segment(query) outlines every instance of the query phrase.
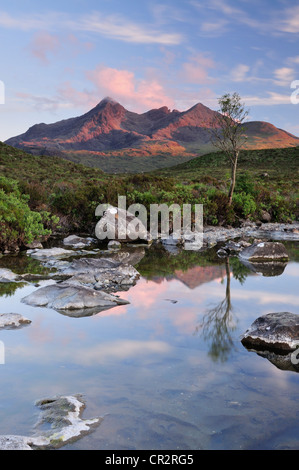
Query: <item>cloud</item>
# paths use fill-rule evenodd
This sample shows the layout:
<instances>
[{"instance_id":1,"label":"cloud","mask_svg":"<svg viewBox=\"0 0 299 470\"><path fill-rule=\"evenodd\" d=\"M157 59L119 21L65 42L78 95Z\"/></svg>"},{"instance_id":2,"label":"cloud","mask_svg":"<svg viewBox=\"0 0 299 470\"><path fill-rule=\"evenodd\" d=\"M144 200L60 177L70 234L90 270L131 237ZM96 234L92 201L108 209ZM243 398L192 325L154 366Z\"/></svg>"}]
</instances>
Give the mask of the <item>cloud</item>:
<instances>
[{"instance_id":1,"label":"cloud","mask_svg":"<svg viewBox=\"0 0 299 470\"><path fill-rule=\"evenodd\" d=\"M30 93L17 92L15 95L21 102L26 103L27 110L28 112L28 106L35 109L39 111L48 111L52 112L61 109L67 109L71 107L70 103L61 100L59 96L53 97L49 97L37 95Z\"/></svg>"},{"instance_id":2,"label":"cloud","mask_svg":"<svg viewBox=\"0 0 299 470\"><path fill-rule=\"evenodd\" d=\"M65 14L53 12L49 12L43 15L39 14L31 15L16 15L12 16L5 12L0 12L0 26L11 29L26 31L42 30L51 31L55 31L60 30L78 32L90 32L98 34L108 38L127 42L143 44L179 45L183 40L182 34L161 31L152 26L143 25L135 23L119 15L111 15L105 16L97 12L74 19Z\"/></svg>"},{"instance_id":3,"label":"cloud","mask_svg":"<svg viewBox=\"0 0 299 470\"><path fill-rule=\"evenodd\" d=\"M279 86L290 86L291 82L295 79L295 72L293 68L287 67L281 67L283 68L275 69L274 74L275 78L274 83Z\"/></svg>"},{"instance_id":4,"label":"cloud","mask_svg":"<svg viewBox=\"0 0 299 470\"><path fill-rule=\"evenodd\" d=\"M205 17L199 29L203 32L209 32L211 36L223 34L237 25L244 25L254 29L262 34L293 33L295 34L299 32L299 6L297 5L290 8L272 10L260 8L260 14L259 19L257 16L253 17L244 10L231 5L227 0L209 0L203 1L190 0L190 4L197 8ZM224 18L219 19L220 15ZM260 17L263 13L263 19Z\"/></svg>"},{"instance_id":5,"label":"cloud","mask_svg":"<svg viewBox=\"0 0 299 470\"><path fill-rule=\"evenodd\" d=\"M283 32L290 33L299 33L299 5L296 5L291 8L285 9L284 14L279 16L280 20L277 20L276 27L278 30Z\"/></svg>"},{"instance_id":6,"label":"cloud","mask_svg":"<svg viewBox=\"0 0 299 470\"><path fill-rule=\"evenodd\" d=\"M102 66L98 66L97 68L86 73L88 80L94 85L97 96L110 96L119 101L125 106L133 106L136 110L143 111L155 107L167 106L172 107L174 103L173 99L169 96L161 83L155 78L149 78L137 79L132 71L123 70Z\"/></svg>"},{"instance_id":7,"label":"cloud","mask_svg":"<svg viewBox=\"0 0 299 470\"><path fill-rule=\"evenodd\" d=\"M59 50L60 42L57 36L46 32L40 32L35 34L29 46L29 49L32 55L39 60L42 64L48 64L49 62L48 55L51 53L57 53Z\"/></svg>"},{"instance_id":8,"label":"cloud","mask_svg":"<svg viewBox=\"0 0 299 470\"><path fill-rule=\"evenodd\" d=\"M250 68L248 65L243 64L239 64L232 70L231 75L231 79L236 82L242 82L247 80L248 78L247 73L249 72Z\"/></svg>"},{"instance_id":9,"label":"cloud","mask_svg":"<svg viewBox=\"0 0 299 470\"><path fill-rule=\"evenodd\" d=\"M248 105L255 106L269 106L290 104L291 103L290 99L290 95L291 93L288 95L281 94L274 92L267 92L267 96L258 97L260 96L246 96L245 95L244 100Z\"/></svg>"},{"instance_id":10,"label":"cloud","mask_svg":"<svg viewBox=\"0 0 299 470\"><path fill-rule=\"evenodd\" d=\"M202 54L198 54L190 59L190 60L182 65L182 78L186 80L187 82L191 83L204 84L211 83L212 79L208 76L208 70L216 66L215 62L210 58Z\"/></svg>"}]
</instances>

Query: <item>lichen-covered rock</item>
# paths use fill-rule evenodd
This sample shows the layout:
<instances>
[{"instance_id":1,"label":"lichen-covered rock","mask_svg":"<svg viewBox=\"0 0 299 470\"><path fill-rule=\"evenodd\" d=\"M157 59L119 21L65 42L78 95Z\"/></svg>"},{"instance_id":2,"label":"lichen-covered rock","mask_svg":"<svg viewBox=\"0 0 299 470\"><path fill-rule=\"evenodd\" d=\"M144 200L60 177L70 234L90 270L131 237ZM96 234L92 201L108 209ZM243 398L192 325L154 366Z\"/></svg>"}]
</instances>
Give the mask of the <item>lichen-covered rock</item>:
<instances>
[{"instance_id":1,"label":"lichen-covered rock","mask_svg":"<svg viewBox=\"0 0 299 470\"><path fill-rule=\"evenodd\" d=\"M115 296L101 291L97 291L91 288L78 285L73 285L66 283L58 283L60 284L49 285L38 289L22 299L22 302L33 306L46 307L58 310L80 310L89 309L97 307L105 307L109 308L115 306L130 303L127 301L119 298Z\"/></svg>"},{"instance_id":2,"label":"lichen-covered rock","mask_svg":"<svg viewBox=\"0 0 299 470\"><path fill-rule=\"evenodd\" d=\"M51 398L47 398L37 401L36 406L40 407L41 413L40 418L34 429L39 429L34 436L20 436L14 435L0 436L0 450L23 450L46 449L55 449L72 442L93 431L102 422L103 418L82 419L82 413L85 407L85 403L81 395L75 395L71 396L58 396Z\"/></svg>"},{"instance_id":3,"label":"lichen-covered rock","mask_svg":"<svg viewBox=\"0 0 299 470\"><path fill-rule=\"evenodd\" d=\"M18 328L31 323L31 320L28 319L24 317L20 314L14 313L7 313L5 314L0 314L0 329L3 328Z\"/></svg>"},{"instance_id":4,"label":"lichen-covered rock","mask_svg":"<svg viewBox=\"0 0 299 470\"><path fill-rule=\"evenodd\" d=\"M77 395L73 396L60 396L52 398L47 398L37 401L36 404L41 410L41 415L36 427L40 429L41 431L41 437L47 438L49 442L48 446L58 448L83 436L95 429L101 422L102 418L83 419L81 418L85 405L81 395ZM45 432L41 429L45 426ZM50 424L50 430L48 429Z\"/></svg>"},{"instance_id":5,"label":"lichen-covered rock","mask_svg":"<svg viewBox=\"0 0 299 470\"><path fill-rule=\"evenodd\" d=\"M282 243L276 242L262 242L258 243L255 243L241 251L239 255L241 259L244 259L253 262L260 262L272 260L288 260L288 254L285 247Z\"/></svg>"},{"instance_id":6,"label":"lichen-covered rock","mask_svg":"<svg viewBox=\"0 0 299 470\"><path fill-rule=\"evenodd\" d=\"M250 327L244 334L240 340L245 347L250 348L273 351L294 351L299 345L299 315L288 312L281 312L277 313L270 313L257 318Z\"/></svg>"}]
</instances>

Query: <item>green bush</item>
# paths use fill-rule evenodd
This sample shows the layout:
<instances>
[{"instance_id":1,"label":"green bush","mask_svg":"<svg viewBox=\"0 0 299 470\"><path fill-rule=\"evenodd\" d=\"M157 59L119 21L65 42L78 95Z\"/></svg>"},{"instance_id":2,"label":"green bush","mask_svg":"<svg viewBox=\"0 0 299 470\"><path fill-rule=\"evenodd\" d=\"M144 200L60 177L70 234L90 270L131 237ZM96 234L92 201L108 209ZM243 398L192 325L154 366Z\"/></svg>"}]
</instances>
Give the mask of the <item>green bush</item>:
<instances>
[{"instance_id":1,"label":"green bush","mask_svg":"<svg viewBox=\"0 0 299 470\"><path fill-rule=\"evenodd\" d=\"M23 245L30 243L43 236L50 235L51 231L44 228L42 217L40 213L31 211L28 205L29 196L21 194L16 181L4 177L0 177L0 249L1 251L19 248Z\"/></svg>"},{"instance_id":2,"label":"green bush","mask_svg":"<svg viewBox=\"0 0 299 470\"><path fill-rule=\"evenodd\" d=\"M233 197L233 201L234 209L236 213L239 217L243 217L247 218L254 215L256 211L257 207L255 201L251 195L244 192L239 192L241 193L234 193Z\"/></svg>"}]
</instances>

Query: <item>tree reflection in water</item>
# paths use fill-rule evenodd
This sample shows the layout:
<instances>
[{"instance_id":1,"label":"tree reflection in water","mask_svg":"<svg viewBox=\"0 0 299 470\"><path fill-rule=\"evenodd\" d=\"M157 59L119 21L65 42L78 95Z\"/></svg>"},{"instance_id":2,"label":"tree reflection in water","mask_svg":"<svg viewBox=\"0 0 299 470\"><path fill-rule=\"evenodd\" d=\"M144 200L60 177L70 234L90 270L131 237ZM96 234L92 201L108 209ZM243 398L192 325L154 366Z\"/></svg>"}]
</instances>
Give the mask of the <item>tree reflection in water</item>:
<instances>
[{"instance_id":1,"label":"tree reflection in water","mask_svg":"<svg viewBox=\"0 0 299 470\"><path fill-rule=\"evenodd\" d=\"M225 297L219 304L208 310L203 317L202 321L196 328L195 333L202 332L204 340L210 343L209 356L215 361L225 362L228 358L233 345L232 332L237 328L233 318L231 296L231 282L230 261L227 257L225 261L226 275L226 284ZM244 282L243 277L242 280Z\"/></svg>"}]
</instances>

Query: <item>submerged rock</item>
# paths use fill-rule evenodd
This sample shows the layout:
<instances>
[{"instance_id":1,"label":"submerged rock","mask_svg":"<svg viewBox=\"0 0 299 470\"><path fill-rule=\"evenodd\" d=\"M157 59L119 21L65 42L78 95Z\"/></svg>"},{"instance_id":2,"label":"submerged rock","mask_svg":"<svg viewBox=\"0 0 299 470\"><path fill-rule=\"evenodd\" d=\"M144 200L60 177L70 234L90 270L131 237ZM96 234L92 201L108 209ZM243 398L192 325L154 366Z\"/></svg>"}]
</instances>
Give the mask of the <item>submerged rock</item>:
<instances>
[{"instance_id":1,"label":"submerged rock","mask_svg":"<svg viewBox=\"0 0 299 470\"><path fill-rule=\"evenodd\" d=\"M11 450L15 451L22 450L20 451L29 450L33 450L38 448L45 447L49 444L49 440L45 438L41 437L36 437L38 438L25 436L10 435L5 436L0 436L0 450Z\"/></svg>"},{"instance_id":2,"label":"submerged rock","mask_svg":"<svg viewBox=\"0 0 299 470\"><path fill-rule=\"evenodd\" d=\"M248 348L271 351L293 351L299 346L299 315L287 312L280 312L278 313L270 313L256 319L250 327L244 334L241 339L243 345Z\"/></svg>"},{"instance_id":3,"label":"submerged rock","mask_svg":"<svg viewBox=\"0 0 299 470\"><path fill-rule=\"evenodd\" d=\"M244 259L253 262L258 262L276 260L288 260L288 254L285 247L282 243L276 242L263 242L259 243L255 243L241 251L239 255L241 259Z\"/></svg>"},{"instance_id":4,"label":"submerged rock","mask_svg":"<svg viewBox=\"0 0 299 470\"><path fill-rule=\"evenodd\" d=\"M52 398L47 398L37 401L36 404L41 410L41 416L35 428L43 428L33 436L16 436L14 435L0 436L0 450L23 450L46 449L55 449L72 442L93 431L102 422L103 418L81 419L82 413L85 407L85 403L81 395L75 395L73 396L59 396Z\"/></svg>"},{"instance_id":5,"label":"submerged rock","mask_svg":"<svg viewBox=\"0 0 299 470\"><path fill-rule=\"evenodd\" d=\"M8 313L4 314L0 314L0 328L18 328L31 323L31 320L28 319L24 317L20 314L14 313Z\"/></svg>"},{"instance_id":6,"label":"submerged rock","mask_svg":"<svg viewBox=\"0 0 299 470\"><path fill-rule=\"evenodd\" d=\"M36 427L46 427L46 430L51 424L51 429L42 432L42 436L48 439L49 443L48 445L56 448L66 444L75 440L90 432L101 423L102 418L84 419L80 418L85 407L85 403L83 400L81 395L76 395L74 396L60 396L52 398L47 398L37 401L36 404L41 410L41 415Z\"/></svg>"},{"instance_id":7,"label":"submerged rock","mask_svg":"<svg viewBox=\"0 0 299 470\"><path fill-rule=\"evenodd\" d=\"M109 308L118 305L128 304L129 302L121 299L111 294L106 293L102 291L97 291L88 287L78 285L74 285L65 282L57 284L45 286L38 289L29 295L23 298L21 302L34 306L45 307L52 308L56 310L77 310L88 309L98 307L105 307Z\"/></svg>"}]
</instances>

